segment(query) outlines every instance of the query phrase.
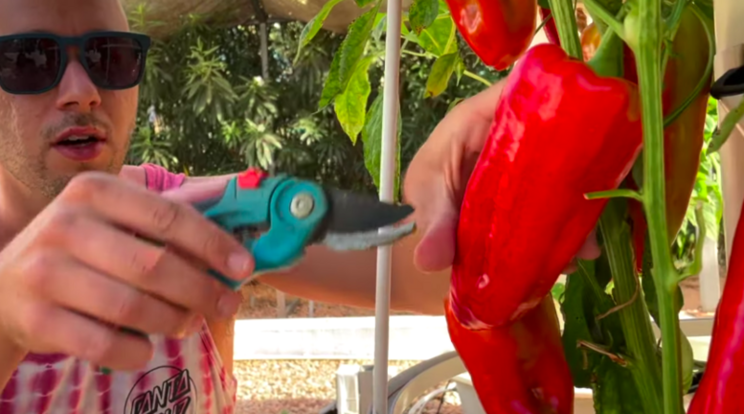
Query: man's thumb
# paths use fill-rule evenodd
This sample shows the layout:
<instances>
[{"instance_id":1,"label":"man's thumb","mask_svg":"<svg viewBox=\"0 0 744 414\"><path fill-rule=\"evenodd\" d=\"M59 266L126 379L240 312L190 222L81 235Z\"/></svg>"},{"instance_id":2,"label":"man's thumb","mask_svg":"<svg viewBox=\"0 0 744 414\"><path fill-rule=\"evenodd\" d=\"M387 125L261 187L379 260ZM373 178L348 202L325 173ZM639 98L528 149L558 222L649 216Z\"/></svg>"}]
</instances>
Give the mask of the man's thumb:
<instances>
[{"instance_id":1,"label":"man's thumb","mask_svg":"<svg viewBox=\"0 0 744 414\"><path fill-rule=\"evenodd\" d=\"M454 259L457 222L457 215L451 212L441 215L430 223L420 241L414 252L414 263L419 270L423 272L435 272L443 270L451 266Z\"/></svg>"}]
</instances>

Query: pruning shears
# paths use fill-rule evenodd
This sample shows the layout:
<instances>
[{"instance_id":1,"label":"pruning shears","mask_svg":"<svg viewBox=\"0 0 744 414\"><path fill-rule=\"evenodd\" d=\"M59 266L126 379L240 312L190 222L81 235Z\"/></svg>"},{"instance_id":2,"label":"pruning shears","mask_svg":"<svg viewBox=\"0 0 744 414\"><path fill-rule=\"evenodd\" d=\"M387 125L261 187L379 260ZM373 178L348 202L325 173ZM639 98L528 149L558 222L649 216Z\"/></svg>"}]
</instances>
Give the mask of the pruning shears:
<instances>
[{"instance_id":1,"label":"pruning shears","mask_svg":"<svg viewBox=\"0 0 744 414\"><path fill-rule=\"evenodd\" d=\"M229 279L213 271L211 275L232 288L236 289L263 273L289 267L301 259L308 245L321 243L334 250L361 250L392 243L414 232L415 224L411 223L389 228L414 212L412 206L384 203L373 197L325 187L314 182L282 174L271 176L259 169L252 168L230 180L221 197L196 204L196 208L205 216L227 231L235 235L254 256L255 268L253 276L247 280L237 281Z\"/></svg>"},{"instance_id":2,"label":"pruning shears","mask_svg":"<svg viewBox=\"0 0 744 414\"><path fill-rule=\"evenodd\" d=\"M412 233L416 227L413 222L387 229L413 213L412 206L384 203L373 197L324 187L311 181L299 179L285 174L270 176L258 168L249 170L231 179L221 197L193 204L195 208L205 216L238 238L253 255L255 263L254 273L250 278L240 281L230 279L214 271L208 273L234 290L263 273L289 267L301 259L307 245L321 243L334 250L361 250L392 243ZM146 336L126 327L119 327L124 331L142 336ZM110 370L101 366L100 371L107 374Z\"/></svg>"}]
</instances>

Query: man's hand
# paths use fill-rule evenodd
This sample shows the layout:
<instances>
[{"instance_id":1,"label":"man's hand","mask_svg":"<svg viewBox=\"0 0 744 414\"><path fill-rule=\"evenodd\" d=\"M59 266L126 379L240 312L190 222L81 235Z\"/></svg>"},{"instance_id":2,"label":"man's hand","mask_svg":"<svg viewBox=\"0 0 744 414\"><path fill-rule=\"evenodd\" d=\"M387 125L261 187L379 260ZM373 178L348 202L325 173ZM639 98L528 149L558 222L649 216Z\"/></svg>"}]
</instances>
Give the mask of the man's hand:
<instances>
[{"instance_id":1,"label":"man's hand","mask_svg":"<svg viewBox=\"0 0 744 414\"><path fill-rule=\"evenodd\" d=\"M194 332L202 326L203 318L226 318L236 313L241 300L240 294L230 290L208 275L204 269L211 268L237 280L247 278L253 270L253 257L234 239L191 207L187 203L219 194L225 184L217 182L212 190L203 187L193 191L174 191L160 195L113 176L97 173L85 173L73 179L64 191L13 240L0 253L0 338L11 341L22 352L62 353L115 369L134 369L142 366L150 359L153 349L147 338L124 332L117 327L126 327L140 332L178 337ZM135 237L134 232L158 244Z\"/></svg>"},{"instance_id":2,"label":"man's hand","mask_svg":"<svg viewBox=\"0 0 744 414\"><path fill-rule=\"evenodd\" d=\"M481 93L462 102L453 109L435 129L429 138L416 154L409 166L404 183L404 199L416 208L417 224L423 233L421 240L414 253L414 262L421 271L428 272L440 271L452 265L454 259L456 232L460 207L468 181L487 138L493 120L495 108L503 87L503 81ZM593 231L584 245L578 253L576 258L591 259L598 257L600 252ZM576 267L573 262L565 272L570 272Z\"/></svg>"}]
</instances>

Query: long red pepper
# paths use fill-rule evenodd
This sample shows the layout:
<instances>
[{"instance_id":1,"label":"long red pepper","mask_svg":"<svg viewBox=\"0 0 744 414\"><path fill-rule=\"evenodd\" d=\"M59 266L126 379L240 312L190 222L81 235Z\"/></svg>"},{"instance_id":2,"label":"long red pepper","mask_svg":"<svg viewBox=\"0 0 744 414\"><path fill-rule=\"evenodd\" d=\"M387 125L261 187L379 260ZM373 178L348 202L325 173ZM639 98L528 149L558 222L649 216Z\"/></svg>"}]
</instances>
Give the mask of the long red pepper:
<instances>
[{"instance_id":1,"label":"long red pepper","mask_svg":"<svg viewBox=\"0 0 744 414\"><path fill-rule=\"evenodd\" d=\"M687 414L731 414L744 412L744 400L741 393L744 388L744 320L744 216L738 221L732 245L725 286L716 312L708 359L699 387L694 396Z\"/></svg>"},{"instance_id":2,"label":"long red pepper","mask_svg":"<svg viewBox=\"0 0 744 414\"><path fill-rule=\"evenodd\" d=\"M515 320L534 307L547 295L562 271L569 263L596 224L607 199L587 200L584 194L615 189L627 175L641 148L642 138L637 88L623 79L598 76L587 63L571 58L557 45L540 44L527 51L507 78L488 139L466 189L457 234L457 250L452 273L453 309L459 320L468 327L500 326Z\"/></svg>"},{"instance_id":3,"label":"long red pepper","mask_svg":"<svg viewBox=\"0 0 744 414\"><path fill-rule=\"evenodd\" d=\"M570 370L562 349L560 329L553 300L547 295L538 307L530 311L518 321L505 327L473 330L467 328L455 317L449 298L445 303L446 316L450 337L468 371L482 406L487 414L542 414L549 413L570 414L573 410L574 389Z\"/></svg>"}]
</instances>

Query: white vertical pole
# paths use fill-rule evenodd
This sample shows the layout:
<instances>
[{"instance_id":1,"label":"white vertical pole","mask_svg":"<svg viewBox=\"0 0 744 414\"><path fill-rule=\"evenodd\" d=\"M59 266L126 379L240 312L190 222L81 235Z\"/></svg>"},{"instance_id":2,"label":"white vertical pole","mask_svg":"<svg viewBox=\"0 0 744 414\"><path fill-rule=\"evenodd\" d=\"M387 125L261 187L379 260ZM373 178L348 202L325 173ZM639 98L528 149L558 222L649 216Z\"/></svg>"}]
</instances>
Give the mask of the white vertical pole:
<instances>
[{"instance_id":1,"label":"white vertical pole","mask_svg":"<svg viewBox=\"0 0 744 414\"><path fill-rule=\"evenodd\" d=\"M380 201L393 202L397 153L397 132L399 104L399 78L400 56L401 16L402 9L401 0L387 0L387 16L386 49L384 79L383 114L380 183ZM390 287L392 246L380 246L377 253L375 328L375 345L373 379L373 413L378 414L388 414L388 367Z\"/></svg>"},{"instance_id":2,"label":"white vertical pole","mask_svg":"<svg viewBox=\"0 0 744 414\"><path fill-rule=\"evenodd\" d=\"M699 289L701 307L703 312L715 312L721 295L718 256L717 241L709 237L705 237L703 241L704 245L702 255L703 265L699 277Z\"/></svg>"}]
</instances>

